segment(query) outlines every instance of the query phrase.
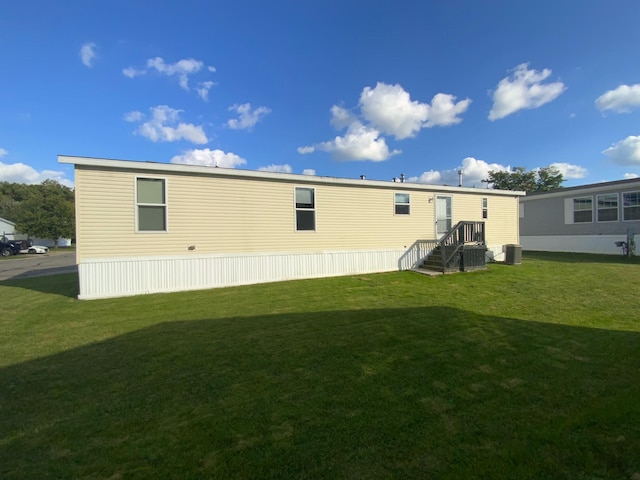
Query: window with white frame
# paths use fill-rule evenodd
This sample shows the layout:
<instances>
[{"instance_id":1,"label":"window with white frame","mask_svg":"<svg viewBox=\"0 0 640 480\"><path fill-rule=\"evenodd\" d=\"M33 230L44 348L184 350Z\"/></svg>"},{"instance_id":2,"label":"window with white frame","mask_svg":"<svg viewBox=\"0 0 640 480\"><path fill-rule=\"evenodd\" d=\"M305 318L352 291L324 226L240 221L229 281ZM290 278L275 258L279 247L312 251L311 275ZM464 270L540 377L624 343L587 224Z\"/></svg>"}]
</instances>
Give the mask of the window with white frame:
<instances>
[{"instance_id":1,"label":"window with white frame","mask_svg":"<svg viewBox=\"0 0 640 480\"><path fill-rule=\"evenodd\" d=\"M296 231L314 231L316 227L315 224L315 188L297 187L295 189L296 226Z\"/></svg>"},{"instance_id":2,"label":"window with white frame","mask_svg":"<svg viewBox=\"0 0 640 480\"><path fill-rule=\"evenodd\" d=\"M410 215L410 194L406 193L395 193L395 215Z\"/></svg>"},{"instance_id":3,"label":"window with white frame","mask_svg":"<svg viewBox=\"0 0 640 480\"><path fill-rule=\"evenodd\" d=\"M167 231L167 214L166 191L166 184L165 179L157 178L142 178L140 177L136 179L136 197L137 219L137 231L142 232L162 232Z\"/></svg>"},{"instance_id":4,"label":"window with white frame","mask_svg":"<svg viewBox=\"0 0 640 480\"><path fill-rule=\"evenodd\" d=\"M592 197L584 197L580 198L573 198L573 223L589 223L593 222L593 201Z\"/></svg>"},{"instance_id":5,"label":"window with white frame","mask_svg":"<svg viewBox=\"0 0 640 480\"><path fill-rule=\"evenodd\" d=\"M604 194L597 196L597 222L614 222L618 221L618 194Z\"/></svg>"},{"instance_id":6,"label":"window with white frame","mask_svg":"<svg viewBox=\"0 0 640 480\"><path fill-rule=\"evenodd\" d=\"M482 200L482 219L487 219L488 217L488 199L487 197L483 197Z\"/></svg>"},{"instance_id":7,"label":"window with white frame","mask_svg":"<svg viewBox=\"0 0 640 480\"><path fill-rule=\"evenodd\" d=\"M623 193L623 220L627 221L634 220L640 220L640 191L635 192Z\"/></svg>"}]
</instances>

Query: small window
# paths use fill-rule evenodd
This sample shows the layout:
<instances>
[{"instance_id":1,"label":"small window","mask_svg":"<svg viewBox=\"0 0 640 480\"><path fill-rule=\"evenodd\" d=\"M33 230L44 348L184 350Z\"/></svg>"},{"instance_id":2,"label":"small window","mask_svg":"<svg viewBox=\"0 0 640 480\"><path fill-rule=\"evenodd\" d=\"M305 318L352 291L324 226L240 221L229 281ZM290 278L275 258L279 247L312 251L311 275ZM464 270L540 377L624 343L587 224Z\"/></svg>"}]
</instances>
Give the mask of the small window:
<instances>
[{"instance_id":1,"label":"small window","mask_svg":"<svg viewBox=\"0 0 640 480\"><path fill-rule=\"evenodd\" d=\"M574 198L573 201L574 223L591 223L593 220L593 209L592 205L593 201L591 197L585 197L581 198Z\"/></svg>"},{"instance_id":2,"label":"small window","mask_svg":"<svg viewBox=\"0 0 640 480\"><path fill-rule=\"evenodd\" d=\"M410 215L410 194L400 193L395 193L395 215Z\"/></svg>"},{"instance_id":3,"label":"small window","mask_svg":"<svg viewBox=\"0 0 640 480\"><path fill-rule=\"evenodd\" d=\"M630 192L628 193L623 193L623 220L627 221L634 220L640 220L640 192Z\"/></svg>"},{"instance_id":4,"label":"small window","mask_svg":"<svg viewBox=\"0 0 640 480\"><path fill-rule=\"evenodd\" d=\"M144 232L163 232L167 230L167 223L166 219L167 208L166 201L165 180L156 178L136 178L136 185L137 225L137 231Z\"/></svg>"},{"instance_id":5,"label":"small window","mask_svg":"<svg viewBox=\"0 0 640 480\"><path fill-rule=\"evenodd\" d=\"M597 195L597 222L618 222L618 194L607 194L605 195Z\"/></svg>"},{"instance_id":6,"label":"small window","mask_svg":"<svg viewBox=\"0 0 640 480\"><path fill-rule=\"evenodd\" d=\"M482 217L483 219L487 219L488 217L488 199L487 197L483 197L482 200Z\"/></svg>"},{"instance_id":7,"label":"small window","mask_svg":"<svg viewBox=\"0 0 640 480\"><path fill-rule=\"evenodd\" d=\"M311 188L295 187L295 194L296 220L296 231L315 231L315 189Z\"/></svg>"}]
</instances>

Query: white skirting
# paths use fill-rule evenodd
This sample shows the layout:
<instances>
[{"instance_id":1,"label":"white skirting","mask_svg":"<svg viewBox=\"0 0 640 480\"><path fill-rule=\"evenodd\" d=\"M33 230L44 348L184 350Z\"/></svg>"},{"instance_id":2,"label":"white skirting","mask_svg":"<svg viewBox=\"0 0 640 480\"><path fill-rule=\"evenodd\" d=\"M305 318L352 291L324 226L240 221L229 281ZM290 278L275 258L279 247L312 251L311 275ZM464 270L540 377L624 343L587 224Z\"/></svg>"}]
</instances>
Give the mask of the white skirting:
<instances>
[{"instance_id":1,"label":"white skirting","mask_svg":"<svg viewBox=\"0 0 640 480\"><path fill-rule=\"evenodd\" d=\"M139 257L108 258L83 260L78 266L80 290L78 299L95 299L165 292L185 291L300 279L362 274L414 269L430 252L436 242L428 241L419 241L407 250L338 251L307 253L281 253ZM488 247L497 253L502 251L502 246Z\"/></svg>"},{"instance_id":2,"label":"white skirting","mask_svg":"<svg viewBox=\"0 0 640 480\"><path fill-rule=\"evenodd\" d=\"M626 241L626 234L620 234L618 235L612 235L548 236L521 236L520 240L523 250L538 251L571 252L582 253L605 254L622 254L622 249L616 246L614 242L621 241ZM640 236L636 235L634 240L637 246Z\"/></svg>"},{"instance_id":3,"label":"white skirting","mask_svg":"<svg viewBox=\"0 0 640 480\"><path fill-rule=\"evenodd\" d=\"M415 262L407 252L395 250L378 250L374 251L303 253L299 254L275 253L269 254L204 255L196 256L111 258L82 261L79 266L80 299L91 299L126 296L163 292L170 292L213 288L289 280L391 271L411 268Z\"/></svg>"}]
</instances>

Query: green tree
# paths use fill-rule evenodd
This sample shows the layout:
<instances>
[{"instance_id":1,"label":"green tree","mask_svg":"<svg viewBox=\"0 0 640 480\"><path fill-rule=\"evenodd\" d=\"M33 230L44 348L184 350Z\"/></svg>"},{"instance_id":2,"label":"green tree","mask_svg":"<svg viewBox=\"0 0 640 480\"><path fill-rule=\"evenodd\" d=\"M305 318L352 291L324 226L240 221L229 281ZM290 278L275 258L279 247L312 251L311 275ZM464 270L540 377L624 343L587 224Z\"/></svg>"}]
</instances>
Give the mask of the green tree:
<instances>
[{"instance_id":1,"label":"green tree","mask_svg":"<svg viewBox=\"0 0 640 480\"><path fill-rule=\"evenodd\" d=\"M490 171L488 177L485 181L492 185L493 189L510 190L514 190L530 192L546 191L559 188L564 180L562 173L556 168L552 166L548 166L537 169L528 171L523 167L515 167L510 171L504 171L494 170Z\"/></svg>"},{"instance_id":2,"label":"green tree","mask_svg":"<svg viewBox=\"0 0 640 480\"><path fill-rule=\"evenodd\" d=\"M29 190L32 185L4 182L0 182L0 217L4 218L15 223L19 216L20 203L28 196Z\"/></svg>"},{"instance_id":3,"label":"green tree","mask_svg":"<svg viewBox=\"0 0 640 480\"><path fill-rule=\"evenodd\" d=\"M74 192L69 188L53 180L45 180L39 185L32 185L26 198L20 204L18 217L16 221L16 228L20 231L36 237L51 239L57 243L59 238L70 238L74 236L75 226Z\"/></svg>"}]
</instances>

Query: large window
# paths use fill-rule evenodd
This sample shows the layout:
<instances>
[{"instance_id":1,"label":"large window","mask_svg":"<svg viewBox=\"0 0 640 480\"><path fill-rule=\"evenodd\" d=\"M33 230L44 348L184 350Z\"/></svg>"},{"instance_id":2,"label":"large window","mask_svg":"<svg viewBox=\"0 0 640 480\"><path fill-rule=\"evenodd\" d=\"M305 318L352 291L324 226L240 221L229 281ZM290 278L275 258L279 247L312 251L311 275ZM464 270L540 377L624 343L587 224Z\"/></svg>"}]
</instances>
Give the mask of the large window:
<instances>
[{"instance_id":1,"label":"large window","mask_svg":"<svg viewBox=\"0 0 640 480\"><path fill-rule=\"evenodd\" d=\"M395 215L410 215L410 194L400 193L395 193Z\"/></svg>"},{"instance_id":2,"label":"large window","mask_svg":"<svg viewBox=\"0 0 640 480\"><path fill-rule=\"evenodd\" d=\"M165 185L165 180L156 178L136 178L136 185L137 225L137 231L144 232L162 232L167 230L166 211L167 211Z\"/></svg>"},{"instance_id":3,"label":"large window","mask_svg":"<svg viewBox=\"0 0 640 480\"><path fill-rule=\"evenodd\" d=\"M623 218L625 221L634 220L640 220L640 192L629 192L627 193L623 193Z\"/></svg>"},{"instance_id":4,"label":"large window","mask_svg":"<svg viewBox=\"0 0 640 480\"><path fill-rule=\"evenodd\" d=\"M574 223L591 223L593 220L593 201L592 197L585 197L581 198L573 198L573 211L574 217L573 219Z\"/></svg>"},{"instance_id":5,"label":"large window","mask_svg":"<svg viewBox=\"0 0 640 480\"><path fill-rule=\"evenodd\" d=\"M618 194L606 194L604 195L597 195L597 222L613 222L618 221Z\"/></svg>"},{"instance_id":6,"label":"large window","mask_svg":"<svg viewBox=\"0 0 640 480\"><path fill-rule=\"evenodd\" d=\"M315 231L315 190L312 188L296 187L295 190L296 225L296 230L301 231Z\"/></svg>"}]
</instances>

